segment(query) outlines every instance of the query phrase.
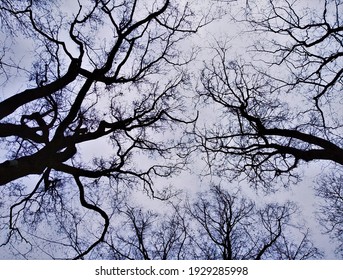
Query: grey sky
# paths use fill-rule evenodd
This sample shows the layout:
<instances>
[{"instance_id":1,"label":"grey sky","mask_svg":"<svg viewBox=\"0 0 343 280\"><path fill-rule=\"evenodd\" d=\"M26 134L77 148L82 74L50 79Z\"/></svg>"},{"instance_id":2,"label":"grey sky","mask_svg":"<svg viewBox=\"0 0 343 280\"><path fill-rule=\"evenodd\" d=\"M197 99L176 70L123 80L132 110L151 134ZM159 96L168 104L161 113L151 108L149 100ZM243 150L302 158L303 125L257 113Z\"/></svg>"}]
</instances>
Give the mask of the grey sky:
<instances>
[{"instance_id":1,"label":"grey sky","mask_svg":"<svg viewBox=\"0 0 343 280\"><path fill-rule=\"evenodd\" d=\"M228 186L228 188L240 186L245 194L259 203L263 203L278 200L278 201L293 200L299 204L301 212L298 216L304 220L311 230L317 246L324 251L326 259L335 259L334 248L327 236L320 233L321 229L315 219L316 201L313 189L316 179L323 172L329 171L323 165L311 163L299 169L303 174L303 180L296 185L267 196L260 190L257 196L255 190L250 189L245 182L229 182L225 179L214 175L208 176L202 176L207 167L203 160L204 155L195 153L187 170L180 173L170 179L156 178L155 184L156 190L172 184L176 189L180 189L191 194L207 189L212 182ZM188 66L188 70L194 75L192 89L184 90L188 98L185 104L190 108L187 112L189 118L195 115L197 110L199 111L199 119L197 123L199 129L211 126L221 118L215 105L210 105L206 107L194 107L193 95L197 87L199 70L203 66L203 62L209 61L215 53L212 48L224 43L230 48L230 55L234 61L238 56L248 61L253 61L253 53L247 51L257 40L266 39L248 32L242 32L248 28L245 23L234 22L231 18L232 14L239 17L241 8L243 8L247 1L237 1L225 4L223 0L213 6L214 11L218 4L226 13L220 18L215 20L190 37L180 45L181 49L189 50L193 47L200 48L197 58ZM86 162L91 162L94 156L109 156L107 149L111 149L106 139L98 139L98 140L80 145L81 158ZM24 65L30 60L28 49L31 43L17 41L12 50L18 60ZM20 76L15 78L17 84L9 83L0 89L0 101L9 96L9 91L12 95L25 88ZM161 202L147 198L144 192L138 191L132 195L132 201L156 209L160 207ZM191 1L191 5L198 11L212 3L214 1ZM177 131L167 131L155 137L159 139L175 137L179 138ZM302 5L321 10L319 3L324 1L311 1L300 1ZM145 159L141 156L136 156L136 166L145 166L149 160L154 161L154 159ZM33 184L37 176L31 176L20 181L28 185ZM9 258L8 251L0 248L0 258ZM6 152L0 152L0 162L5 161ZM71 7L70 1L66 1L70 6L62 6L70 11ZM105 27L99 37L106 37ZM101 102L109 102L105 97ZM70 196L75 199L76 194ZM127 99L121 102L131 101ZM47 256L40 255L38 258Z\"/></svg>"}]
</instances>

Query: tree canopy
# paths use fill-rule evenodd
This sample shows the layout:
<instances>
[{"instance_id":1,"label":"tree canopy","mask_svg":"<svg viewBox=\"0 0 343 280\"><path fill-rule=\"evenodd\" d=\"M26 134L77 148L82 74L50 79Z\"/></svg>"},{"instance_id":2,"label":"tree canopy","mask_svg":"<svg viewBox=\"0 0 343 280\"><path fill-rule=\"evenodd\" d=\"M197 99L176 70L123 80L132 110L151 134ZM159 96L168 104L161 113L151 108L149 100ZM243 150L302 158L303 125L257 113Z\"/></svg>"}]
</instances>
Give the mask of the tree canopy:
<instances>
[{"instance_id":1,"label":"tree canopy","mask_svg":"<svg viewBox=\"0 0 343 280\"><path fill-rule=\"evenodd\" d=\"M196 117L185 114L182 102L181 88L185 87L188 79L185 66L193 57L192 51L180 51L180 42L210 20L204 15L194 15L187 4L183 5L168 1L158 1L151 3L140 1L76 1L72 2L18 1L2 1L0 8L1 16L1 31L5 42L1 56L1 69L3 97L0 103L0 137L4 148L2 156L5 160L0 163L0 183L3 193L14 198L4 203L11 210L1 218L9 218L9 224L1 226L10 230L4 244L16 239L32 244L20 228L20 220L30 220L29 229L39 225L44 216L54 216L65 227L69 216L73 223L80 207L98 214L103 220L103 228L100 234L81 248L75 248L77 257L82 257L103 240L109 226L110 216L101 208L105 201L90 201L89 189L97 188L101 196L106 194L99 189L118 184L131 185L142 183L148 192L152 192L152 176L168 176L183 165L184 159L174 157L170 150L180 144L172 141L162 141L158 135L175 128L175 124L186 124ZM73 208L70 204L78 192L79 206ZM143 158L138 163L135 157L139 152ZM160 161L152 163L151 157L160 157ZM18 50L20 46L24 48L23 58ZM91 159L92 149L98 153ZM66 229L66 234L72 235L72 230ZM16 79L21 85L16 87Z\"/></svg>"},{"instance_id":2,"label":"tree canopy","mask_svg":"<svg viewBox=\"0 0 343 280\"><path fill-rule=\"evenodd\" d=\"M264 183L270 188L270 183L274 178L284 175L289 176L302 162L325 161L341 166L343 164L341 99L340 94L342 87L342 23L339 14L342 4L338 1L321 1L320 11L302 7L301 1L266 1L265 5L249 0L251 12L247 14L245 20L258 38L251 48L254 60L234 59L230 55L230 47L221 43L216 49L216 54L212 61L206 63L201 75L202 86L198 92L205 101L214 102L222 113L221 118L227 120L219 122L214 128L199 133L199 144L214 157L223 157L223 162L217 158L213 161L214 166L220 164L224 169L230 166L233 171L246 174L250 181ZM213 164L210 158L209 164Z\"/></svg>"},{"instance_id":3,"label":"tree canopy","mask_svg":"<svg viewBox=\"0 0 343 280\"><path fill-rule=\"evenodd\" d=\"M333 169L341 173L343 162L343 143L342 132L343 122L341 93L342 89L343 27L341 14L343 5L341 1L318 1L318 6L300 1L269 1L248 1L242 18L237 20L247 23L247 32L253 42L245 55L238 58L232 58L230 42L218 42L214 49L215 55L211 61L206 62L201 74L201 85L198 90L200 100L214 106L221 113L212 127L194 130L197 137L197 147L206 154L206 159L210 172L222 176L247 180L255 188L264 188L267 192L276 190L280 186L287 186L301 182L301 166L305 163L319 163L328 165L329 177L334 175ZM326 200L320 214L322 222L331 224L330 231L337 237L341 232L343 224L340 220L340 211L335 211L336 207L341 208L341 200L336 198L341 196L340 177L335 176L331 179L319 180L316 188L319 196ZM334 186L329 186L329 181L335 182Z\"/></svg>"},{"instance_id":4,"label":"tree canopy","mask_svg":"<svg viewBox=\"0 0 343 280\"><path fill-rule=\"evenodd\" d=\"M146 259L298 259L319 258L324 256L312 241L308 226L295 225L292 217L299 211L293 202L257 205L239 192L233 192L237 185L251 186L269 192L301 182L301 168L306 162L326 164L338 172L328 172L316 181L315 189L319 203L317 218L334 240L342 244L342 192L343 136L342 89L343 27L341 13L343 3L339 0L318 0L318 6L304 1L204 1L141 0L15 1L3 0L0 5L0 36L3 45L0 51L0 224L0 249L4 257L23 258L80 259L85 258ZM170 184L173 176L204 175L195 172L200 164L205 171L209 191L201 191L195 199L186 199L180 203L181 191ZM217 23L224 24L231 22L243 29L242 38L250 37L241 47L245 55L235 55L231 40L218 37L215 32L204 41L198 32ZM170 213L163 213L140 206L130 199L135 191L144 191L150 198L159 199ZM197 189L198 186L184 186L184 191ZM220 184L211 182L214 177L220 180ZM341 244L336 251L342 253Z\"/></svg>"}]
</instances>

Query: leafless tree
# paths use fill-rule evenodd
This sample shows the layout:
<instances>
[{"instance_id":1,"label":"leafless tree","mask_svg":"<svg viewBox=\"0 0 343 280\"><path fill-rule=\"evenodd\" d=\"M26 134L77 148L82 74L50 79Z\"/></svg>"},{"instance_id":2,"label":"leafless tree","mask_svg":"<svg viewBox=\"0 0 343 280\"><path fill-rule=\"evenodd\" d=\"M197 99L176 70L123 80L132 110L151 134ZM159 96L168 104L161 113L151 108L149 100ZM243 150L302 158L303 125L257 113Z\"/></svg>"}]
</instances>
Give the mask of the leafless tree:
<instances>
[{"instance_id":1,"label":"leafless tree","mask_svg":"<svg viewBox=\"0 0 343 280\"><path fill-rule=\"evenodd\" d=\"M0 176L1 194L5 201L1 203L1 249L13 248L12 254L25 258L83 258L105 239L113 212L111 204L119 185L134 186L140 184L153 196L160 196L152 186L154 176L168 176L182 168L185 160L172 153L172 149L178 146L177 142L160 140L159 134L193 121L197 115L185 115L181 91L187 85L188 77L184 67L194 57L192 52L182 52L179 43L211 19L206 16L195 15L187 3L183 6L175 1L106 1L102 0L76 1L4 1L0 3L0 22L3 47L0 53L0 67L2 94L0 105L0 127L1 151ZM142 157L139 162L135 156L139 153ZM159 163L153 160L160 156ZM49 240L53 246L46 245Z\"/></svg>"},{"instance_id":2,"label":"leafless tree","mask_svg":"<svg viewBox=\"0 0 343 280\"><path fill-rule=\"evenodd\" d=\"M186 259L188 254L188 249L187 244L189 236L189 232L188 228L190 221L188 221L180 207L175 205L169 205L168 209L171 209L165 215L155 211L147 210L138 207L134 207L127 205L120 211L121 217L121 221L115 229L109 234L110 238L100 251L106 258L113 259L129 259L133 260L142 259L147 260L156 259L160 260L175 259Z\"/></svg>"},{"instance_id":3,"label":"leafless tree","mask_svg":"<svg viewBox=\"0 0 343 280\"><path fill-rule=\"evenodd\" d=\"M246 55L238 58L232 57L228 43L219 43L214 58L204 66L201 76L201 84L198 95L208 104L214 104L220 113L219 120L211 128L207 125L206 129L199 128L195 132L198 147L204 154L211 173L223 176L228 174L233 178L245 178L255 187L262 187L268 191L273 190L282 185L287 187L291 183L299 183L302 170L298 168L305 163L323 162L331 168L341 170L343 163L343 130L342 99L341 95L343 71L343 26L341 14L343 6L342 1L328 1L308 2L309 6L303 1L247 1L247 2L241 21L247 24L249 37L253 43ZM338 240L340 235L339 226L332 227L339 219L339 215L335 215L330 211L340 206L337 184L332 185L328 182L337 182L333 175L332 179L323 181L318 187L319 196L325 199L325 206L321 208L321 221L328 223L326 227Z\"/></svg>"},{"instance_id":4,"label":"leafless tree","mask_svg":"<svg viewBox=\"0 0 343 280\"><path fill-rule=\"evenodd\" d=\"M318 216L319 220L325 229L326 233L329 233L338 244L336 251L340 256L343 256L343 175L341 170L336 170L336 172L332 172L331 174L321 177L316 187L316 191L318 196L324 200L319 205Z\"/></svg>"},{"instance_id":5,"label":"leafless tree","mask_svg":"<svg viewBox=\"0 0 343 280\"><path fill-rule=\"evenodd\" d=\"M195 200L190 202L186 200L175 205L170 202L164 213L148 210L138 206L124 205L118 209L119 215L114 216L118 224L109 233L109 238L93 252L92 258L143 260L190 259L310 259L323 257L310 239L309 231L303 227L296 226L290 222L297 210L294 204L288 203L283 205L269 204L264 207L258 208L251 200L245 199L238 191L233 195L218 186L214 186L209 191L200 193Z\"/></svg>"},{"instance_id":6,"label":"leafless tree","mask_svg":"<svg viewBox=\"0 0 343 280\"><path fill-rule=\"evenodd\" d=\"M292 216L296 213L296 209L295 205L289 202L283 205L273 204L269 204L261 208L257 207L252 201L244 198L238 192L231 194L219 186L214 186L207 192L201 193L195 203L187 207L190 214L195 222L193 226L197 231L191 236L193 243L192 248L195 259L213 259L240 260L255 259L255 260L266 259L301 259L320 258L321 254L309 239L308 232L302 233L299 228L292 226L291 221ZM300 241L296 240L295 233L300 236Z\"/></svg>"},{"instance_id":7,"label":"leafless tree","mask_svg":"<svg viewBox=\"0 0 343 280\"><path fill-rule=\"evenodd\" d=\"M238 176L244 173L253 185L262 184L268 188L272 187L276 178L287 178L295 181L299 179L295 170L302 162L323 161L342 166L343 162L342 133L342 115L341 104L343 47L342 42L343 28L340 13L342 6L341 1L319 1L321 6L315 5L305 8L302 1L249 1L249 11L244 19L248 24L250 38L257 38L250 50L254 57L250 60L246 57L235 58L230 55L230 49L227 43L219 44L216 50L216 55L211 62L206 64L201 76L202 85L199 89L200 96L207 102L216 103L221 114L220 119L212 128L197 131L199 147L207 154L208 165L223 171L227 170L236 171ZM278 180L286 185L289 181ZM317 11L312 7L321 7Z\"/></svg>"}]
</instances>

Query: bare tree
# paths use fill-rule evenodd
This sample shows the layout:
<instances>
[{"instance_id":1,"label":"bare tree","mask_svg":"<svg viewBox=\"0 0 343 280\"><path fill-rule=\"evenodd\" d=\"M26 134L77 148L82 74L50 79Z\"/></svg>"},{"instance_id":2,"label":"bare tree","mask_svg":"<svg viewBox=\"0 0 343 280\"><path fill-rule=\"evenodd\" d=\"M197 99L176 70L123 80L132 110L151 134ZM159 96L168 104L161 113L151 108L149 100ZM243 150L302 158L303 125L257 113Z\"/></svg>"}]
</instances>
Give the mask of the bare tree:
<instances>
[{"instance_id":1,"label":"bare tree","mask_svg":"<svg viewBox=\"0 0 343 280\"><path fill-rule=\"evenodd\" d=\"M8 198L1 206L8 211L1 210L1 229L8 234L2 237L1 248L16 248L11 252L25 258L43 257L83 258L105 239L113 211L111 198L115 197L118 185L134 186L141 183L152 196L158 196L152 185L154 176L168 176L182 168L185 160L172 153L172 149L178 146L177 142L160 140L159 133L193 121L196 116L182 116L184 112L181 90L187 83L188 77L184 67L194 57L194 53L181 52L180 42L210 20L205 16L195 16L188 4L182 6L172 1L61 1L61 3L45 1L5 1L0 4L1 35L4 43L0 56L1 85L4 93L0 102L0 134L1 144L0 183L2 196ZM49 248L45 243L49 241L54 245ZM160 160L158 164L153 159L158 156ZM137 161L138 152L143 158Z\"/></svg>"},{"instance_id":2,"label":"bare tree","mask_svg":"<svg viewBox=\"0 0 343 280\"><path fill-rule=\"evenodd\" d=\"M259 209L252 201L243 198L238 191L233 196L219 186L214 186L209 191L200 193L194 203L185 201L176 205L169 202L163 213L144 209L143 207L125 205L118 209L119 215L114 216L117 222L117 227L113 227L106 242L93 251L92 258L143 260L190 259L307 259L320 258L322 255L310 239L309 231L290 223L297 209L293 203L287 203L283 205L269 204Z\"/></svg>"},{"instance_id":3,"label":"bare tree","mask_svg":"<svg viewBox=\"0 0 343 280\"><path fill-rule=\"evenodd\" d=\"M320 204L318 212L318 216L319 220L325 229L326 233L329 233L338 244L336 251L340 256L343 256L343 175L341 170L336 170L336 172L332 172L331 174L321 177L316 187L316 191L318 196L324 200Z\"/></svg>"},{"instance_id":4,"label":"bare tree","mask_svg":"<svg viewBox=\"0 0 343 280\"><path fill-rule=\"evenodd\" d=\"M187 257L189 248L187 246L189 232L188 230L189 222L180 207L175 205L169 205L170 211L165 214L149 210L145 210L139 207L134 207L126 205L123 209L119 211L121 215L121 221L115 229L109 234L110 238L106 245L100 251L110 259L129 259L133 260L142 259L146 260L155 259L163 260L172 259L186 259Z\"/></svg>"},{"instance_id":5,"label":"bare tree","mask_svg":"<svg viewBox=\"0 0 343 280\"><path fill-rule=\"evenodd\" d=\"M254 55L252 61L245 57L237 59L231 56L228 44L220 44L212 61L206 64L201 76L202 86L199 90L200 96L206 101L216 105L221 114L220 119L213 128L197 131L199 147L207 154L207 161L210 167L216 166L218 171L235 170L237 177L244 173L253 185L262 184L268 189L272 188L275 179L287 177L296 182L299 178L295 170L302 162L325 161L341 166L343 163L341 98L340 94L342 87L342 37L343 27L339 12L342 8L342 1L322 1L319 9L315 10L316 5L306 8L301 1L249 1L249 10L244 21L249 23L250 38L257 37L256 43L250 49ZM289 181L278 180L286 186Z\"/></svg>"},{"instance_id":6,"label":"bare tree","mask_svg":"<svg viewBox=\"0 0 343 280\"><path fill-rule=\"evenodd\" d=\"M262 208L258 208L252 201L244 198L237 191L234 195L229 193L219 186L214 186L207 192L201 193L195 203L187 207L189 212L195 223L194 227L197 231L191 236L193 243L193 251L195 259L211 259L242 260L253 259L257 260L264 259L299 259L320 258L321 254L309 239L308 232L302 233L300 229L292 226L291 222L291 218L296 213L296 209L295 205L289 202L283 205L273 204L269 204ZM296 240L294 233L300 234L300 241Z\"/></svg>"},{"instance_id":7,"label":"bare tree","mask_svg":"<svg viewBox=\"0 0 343 280\"><path fill-rule=\"evenodd\" d=\"M230 46L226 43L219 43L213 60L205 65L201 78L202 86L199 90L200 97L207 103L215 104L220 112L219 121L209 128L196 130L198 147L206 156L206 160L212 174L223 176L227 174L234 178L245 178L255 187L262 187L268 191L273 190L282 185L287 187L291 183L298 183L301 178L300 166L307 162L327 162L330 168L341 170L343 163L343 150L341 96L343 71L342 65L343 53L343 26L341 14L343 1L319 1L308 6L302 1L268 1L248 1L242 22L246 22L249 35L253 42L249 50L252 55L250 60L247 55L238 59L230 56ZM338 182L331 172L331 178L323 180L317 188L318 195L324 199L323 207L319 208L321 222L334 238L340 242L340 217L331 211L340 207L338 183L332 185L328 182Z\"/></svg>"}]
</instances>

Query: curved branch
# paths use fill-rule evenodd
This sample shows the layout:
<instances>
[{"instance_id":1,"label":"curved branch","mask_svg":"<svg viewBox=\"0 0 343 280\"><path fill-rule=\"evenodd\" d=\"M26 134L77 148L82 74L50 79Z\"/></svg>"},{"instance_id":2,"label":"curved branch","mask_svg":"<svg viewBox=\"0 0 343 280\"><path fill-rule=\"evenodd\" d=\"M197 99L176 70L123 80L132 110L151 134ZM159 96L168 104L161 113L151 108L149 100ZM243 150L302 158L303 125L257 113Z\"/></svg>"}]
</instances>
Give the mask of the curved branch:
<instances>
[{"instance_id":1,"label":"curved branch","mask_svg":"<svg viewBox=\"0 0 343 280\"><path fill-rule=\"evenodd\" d=\"M99 207L95 205L88 203L85 198L85 194L84 187L78 176L74 176L74 179L79 189L79 195L80 202L82 206L88 209L96 212L101 215L101 216L104 220L104 225L102 233L100 237L82 253L75 257L74 259L80 259L84 257L86 255L100 243L103 242L109 226L109 218L106 212Z\"/></svg>"}]
</instances>

